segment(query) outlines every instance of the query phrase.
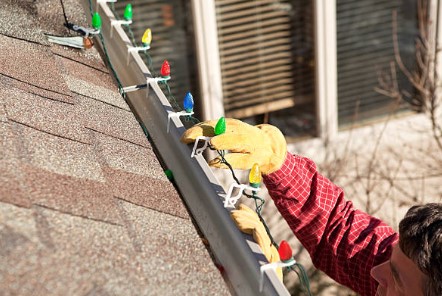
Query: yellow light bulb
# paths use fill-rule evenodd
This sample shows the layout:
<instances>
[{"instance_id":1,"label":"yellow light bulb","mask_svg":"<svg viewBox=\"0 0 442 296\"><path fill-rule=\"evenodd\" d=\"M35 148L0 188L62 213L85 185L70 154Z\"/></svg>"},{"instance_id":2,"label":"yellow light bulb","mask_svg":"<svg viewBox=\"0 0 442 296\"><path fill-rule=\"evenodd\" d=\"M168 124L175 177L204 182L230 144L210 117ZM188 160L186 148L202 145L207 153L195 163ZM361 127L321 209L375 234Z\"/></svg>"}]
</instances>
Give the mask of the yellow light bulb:
<instances>
[{"instance_id":1,"label":"yellow light bulb","mask_svg":"<svg viewBox=\"0 0 442 296\"><path fill-rule=\"evenodd\" d=\"M142 42L144 46L150 46L152 39L152 33L150 28L147 28L142 37Z\"/></svg>"},{"instance_id":2,"label":"yellow light bulb","mask_svg":"<svg viewBox=\"0 0 442 296\"><path fill-rule=\"evenodd\" d=\"M259 166L256 162L252 167L249 174L249 182L252 187L259 187L262 180L262 178Z\"/></svg>"}]
</instances>

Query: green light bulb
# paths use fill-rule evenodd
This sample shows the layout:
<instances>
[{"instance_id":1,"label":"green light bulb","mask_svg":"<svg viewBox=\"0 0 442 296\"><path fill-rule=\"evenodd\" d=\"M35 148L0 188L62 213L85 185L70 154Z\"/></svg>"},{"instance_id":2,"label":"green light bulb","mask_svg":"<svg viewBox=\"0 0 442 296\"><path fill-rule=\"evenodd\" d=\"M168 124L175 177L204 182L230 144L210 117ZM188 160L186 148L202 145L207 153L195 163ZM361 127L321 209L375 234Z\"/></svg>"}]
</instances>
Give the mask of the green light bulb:
<instances>
[{"instance_id":1,"label":"green light bulb","mask_svg":"<svg viewBox=\"0 0 442 296\"><path fill-rule=\"evenodd\" d=\"M219 135L225 133L226 129L226 122L224 117L221 117L218 121L215 127L214 131L215 135Z\"/></svg>"},{"instance_id":2,"label":"green light bulb","mask_svg":"<svg viewBox=\"0 0 442 296\"><path fill-rule=\"evenodd\" d=\"M171 181L174 179L172 171L170 169L166 169L164 172L168 179Z\"/></svg>"},{"instance_id":3,"label":"green light bulb","mask_svg":"<svg viewBox=\"0 0 442 296\"><path fill-rule=\"evenodd\" d=\"M133 14L132 6L130 3L126 5L124 13L124 19L128 21L132 20Z\"/></svg>"},{"instance_id":4,"label":"green light bulb","mask_svg":"<svg viewBox=\"0 0 442 296\"><path fill-rule=\"evenodd\" d=\"M92 27L97 30L99 30L101 27L102 23L100 15L99 16L98 12L96 12L93 14L92 21Z\"/></svg>"}]
</instances>

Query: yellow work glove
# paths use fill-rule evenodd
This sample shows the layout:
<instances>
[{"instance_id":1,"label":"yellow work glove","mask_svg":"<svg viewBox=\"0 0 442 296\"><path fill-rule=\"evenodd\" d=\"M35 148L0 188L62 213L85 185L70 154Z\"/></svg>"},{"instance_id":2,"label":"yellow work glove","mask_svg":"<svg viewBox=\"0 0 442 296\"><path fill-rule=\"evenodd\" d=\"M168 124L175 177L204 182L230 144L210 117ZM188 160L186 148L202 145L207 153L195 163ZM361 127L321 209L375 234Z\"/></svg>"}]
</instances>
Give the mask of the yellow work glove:
<instances>
[{"instance_id":1,"label":"yellow work glove","mask_svg":"<svg viewBox=\"0 0 442 296\"><path fill-rule=\"evenodd\" d=\"M227 162L235 169L241 169L246 170L251 169L254 163L258 163L260 169L263 174L269 174L279 169L282 165L285 159L287 150L286 143L284 136L279 129L274 126L268 124L264 124L253 126L236 119L226 118L226 132L215 137L214 130L217 120L213 120L200 123L187 130L181 137L182 142L188 144L194 142L198 136L213 137L209 143L217 150L228 150L228 153L224 156ZM222 168L228 167L221 163L221 157L209 161L209 165Z\"/></svg>"},{"instance_id":2,"label":"yellow work glove","mask_svg":"<svg viewBox=\"0 0 442 296\"><path fill-rule=\"evenodd\" d=\"M252 235L255 241L260 247L263 253L267 260L271 263L275 262L280 261L279 253L276 248L272 243L269 237L263 224L260 220L256 212L255 212L244 204L240 204L237 210L231 211L231 217L235 223L239 230L247 234ZM283 278L282 269L277 267L276 271L278 278L282 281Z\"/></svg>"}]
</instances>

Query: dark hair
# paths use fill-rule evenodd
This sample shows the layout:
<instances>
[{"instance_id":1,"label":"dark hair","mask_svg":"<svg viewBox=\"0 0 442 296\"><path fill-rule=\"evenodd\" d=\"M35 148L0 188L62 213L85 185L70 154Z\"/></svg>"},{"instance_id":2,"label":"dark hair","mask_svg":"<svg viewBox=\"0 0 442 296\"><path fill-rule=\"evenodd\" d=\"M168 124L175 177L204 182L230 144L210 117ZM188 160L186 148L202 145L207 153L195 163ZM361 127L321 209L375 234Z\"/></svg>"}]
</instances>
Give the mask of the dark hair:
<instances>
[{"instance_id":1,"label":"dark hair","mask_svg":"<svg viewBox=\"0 0 442 296\"><path fill-rule=\"evenodd\" d=\"M409 257L428 278L425 288L424 296L442 296L442 203L430 203L425 205L414 206L410 208L404 218L399 225L399 245L404 254Z\"/></svg>"}]
</instances>

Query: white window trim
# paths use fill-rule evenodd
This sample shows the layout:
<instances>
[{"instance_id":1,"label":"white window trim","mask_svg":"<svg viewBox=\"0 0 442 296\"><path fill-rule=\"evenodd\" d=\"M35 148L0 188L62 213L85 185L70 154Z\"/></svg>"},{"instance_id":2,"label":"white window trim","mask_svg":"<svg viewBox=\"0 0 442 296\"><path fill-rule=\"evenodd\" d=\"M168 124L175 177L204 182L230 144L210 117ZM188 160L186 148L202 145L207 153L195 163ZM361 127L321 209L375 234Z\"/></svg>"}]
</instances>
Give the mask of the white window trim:
<instances>
[{"instance_id":1,"label":"white window trim","mask_svg":"<svg viewBox=\"0 0 442 296\"><path fill-rule=\"evenodd\" d=\"M337 62L336 29L336 0L315 0L314 5L315 37L316 82L316 96L317 128L318 137L323 140L330 140L336 136L338 132L337 93Z\"/></svg>"},{"instance_id":2,"label":"white window trim","mask_svg":"<svg viewBox=\"0 0 442 296\"><path fill-rule=\"evenodd\" d=\"M199 77L199 82L202 107L202 120L215 119L224 116L224 110L221 73L219 53L215 5L214 0L192 0L192 10L195 34Z\"/></svg>"},{"instance_id":3,"label":"white window trim","mask_svg":"<svg viewBox=\"0 0 442 296\"><path fill-rule=\"evenodd\" d=\"M315 36L316 72L317 132L319 139L326 140L332 138L337 134L338 129L337 106L337 74L336 31L336 0L315 0ZM215 4L215 0L192 0L192 10L194 23L200 86L203 105L203 119L213 119L224 115L222 84L218 43Z\"/></svg>"},{"instance_id":4,"label":"white window trim","mask_svg":"<svg viewBox=\"0 0 442 296\"><path fill-rule=\"evenodd\" d=\"M433 11L433 15L431 17L435 20L434 33L436 36L435 48L434 49L437 56L436 57L437 64L434 66L438 67L436 68L437 74L436 78L442 79L442 24L442 20L440 19L442 16L442 4L436 0L432 0L431 5L431 11ZM436 112L438 112L437 117L442 116L442 109L440 106ZM440 91L438 92L439 100L441 100L442 92Z\"/></svg>"},{"instance_id":5,"label":"white window trim","mask_svg":"<svg viewBox=\"0 0 442 296\"><path fill-rule=\"evenodd\" d=\"M434 15L431 17L436 20L436 30L435 34L437 34L436 37L436 48L435 48L437 56L437 71L438 75L442 75L442 49L442 36L442 22L440 18L442 17L442 5L439 1L435 0L433 0L432 3L432 11L434 11ZM441 91L438 95L442 95ZM442 77L439 77L440 80Z\"/></svg>"}]
</instances>

